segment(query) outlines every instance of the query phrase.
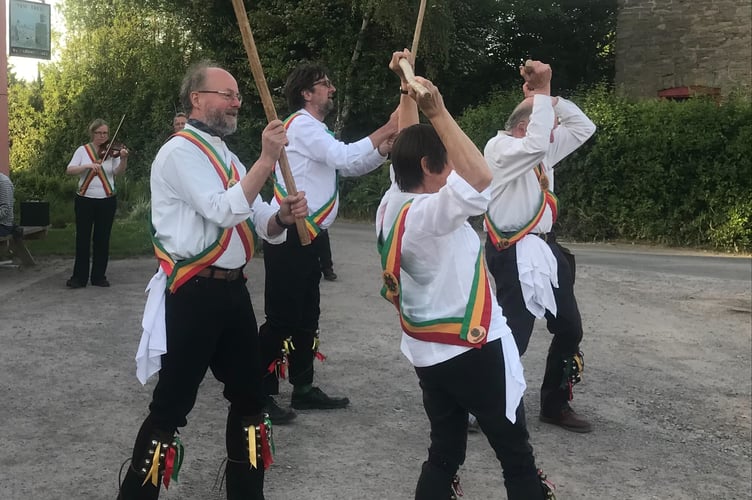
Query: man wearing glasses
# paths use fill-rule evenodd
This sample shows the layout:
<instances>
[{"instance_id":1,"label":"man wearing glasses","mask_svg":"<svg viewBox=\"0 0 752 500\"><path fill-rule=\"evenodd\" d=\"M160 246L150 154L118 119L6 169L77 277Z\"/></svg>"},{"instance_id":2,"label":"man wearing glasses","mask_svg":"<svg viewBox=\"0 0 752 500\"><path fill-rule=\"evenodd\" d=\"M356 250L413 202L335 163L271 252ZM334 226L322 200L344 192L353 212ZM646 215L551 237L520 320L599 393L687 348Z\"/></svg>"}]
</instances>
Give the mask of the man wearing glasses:
<instances>
[{"instance_id":1,"label":"man wearing glasses","mask_svg":"<svg viewBox=\"0 0 752 500\"><path fill-rule=\"evenodd\" d=\"M391 140L397 131L397 113L393 113L389 121L363 139L349 144L337 140L323 121L334 108L333 96L336 90L322 65L305 64L298 67L287 77L285 94L291 114L285 121L288 143L286 151L297 189L306 192L309 211L307 219L312 245L302 246L296 231L288 231L286 240L283 244L264 243L264 259L266 272L265 293L265 307L266 321L260 328L263 362L268 371L264 385L268 397L266 409L275 424L286 423L296 416L292 409L279 407L271 396L279 392L279 378L289 366L289 381L293 385L291 407L300 410L345 408L349 403L348 397L331 397L313 384L314 357L324 358L319 352L320 283L322 270L319 263L317 246L326 244L326 230L335 220L338 208L338 176L361 176L382 165L391 149ZM285 183L277 167L275 178L275 201L286 193Z\"/></svg>"},{"instance_id":2,"label":"man wearing glasses","mask_svg":"<svg viewBox=\"0 0 752 500\"><path fill-rule=\"evenodd\" d=\"M230 403L226 427L227 466L226 483L227 499L263 500L264 469L271 465L270 439L271 429L263 413L262 374L256 321L243 270L253 253L256 235L273 242L284 241L286 227L308 213L304 193L282 199L274 208L260 199L259 191L271 174L287 139L281 120L268 123L261 136L261 155L249 171L228 148L223 138L235 132L241 99L235 78L228 72L205 61L190 69L184 78L179 95L190 118L185 126L161 147L151 167L152 220L155 251L160 267L148 286L149 293L143 319L144 331L136 358L138 379L143 383L154 373L160 372L147 416L134 443L132 459L118 496L119 500L158 499L161 483L168 487L171 478L176 477L182 460L182 446L175 430L188 424L186 418L195 402L199 386L208 368L224 386L223 395Z\"/></svg>"}]
</instances>

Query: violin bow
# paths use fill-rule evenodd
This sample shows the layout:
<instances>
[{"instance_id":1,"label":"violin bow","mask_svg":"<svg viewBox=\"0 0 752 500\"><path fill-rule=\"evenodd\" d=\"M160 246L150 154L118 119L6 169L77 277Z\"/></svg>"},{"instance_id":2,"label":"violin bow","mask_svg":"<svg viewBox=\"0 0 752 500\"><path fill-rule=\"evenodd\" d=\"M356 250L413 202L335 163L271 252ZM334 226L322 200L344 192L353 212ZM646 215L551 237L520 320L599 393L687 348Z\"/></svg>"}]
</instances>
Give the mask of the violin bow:
<instances>
[{"instance_id":1,"label":"violin bow","mask_svg":"<svg viewBox=\"0 0 752 500\"><path fill-rule=\"evenodd\" d=\"M106 150L104 155L102 157L102 162L106 159L110 152L114 144L116 138L123 123L126 116L126 114L123 114L117 127L114 133L109 142L109 144Z\"/></svg>"},{"instance_id":2,"label":"violin bow","mask_svg":"<svg viewBox=\"0 0 752 500\"><path fill-rule=\"evenodd\" d=\"M271 95L269 91L253 36L245 7L242 0L232 0L233 5L240 29L244 45L249 61L257 89L268 121L270 122L278 118ZM279 164L288 194L293 195L297 193L295 182L290 169L285 149L283 148L280 155ZM301 218L296 218L295 223L301 245L305 246L311 243L310 236L306 228L305 220Z\"/></svg>"}]
</instances>

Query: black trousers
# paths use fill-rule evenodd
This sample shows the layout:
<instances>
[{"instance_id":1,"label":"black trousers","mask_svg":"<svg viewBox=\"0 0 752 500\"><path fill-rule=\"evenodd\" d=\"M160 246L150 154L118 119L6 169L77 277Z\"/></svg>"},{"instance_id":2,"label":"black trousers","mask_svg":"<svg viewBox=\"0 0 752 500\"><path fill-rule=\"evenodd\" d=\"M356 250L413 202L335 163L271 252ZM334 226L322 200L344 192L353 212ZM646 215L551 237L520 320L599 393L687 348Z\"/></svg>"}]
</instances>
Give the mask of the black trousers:
<instances>
[{"instance_id":1,"label":"black trousers","mask_svg":"<svg viewBox=\"0 0 752 500\"><path fill-rule=\"evenodd\" d=\"M314 372L313 363L314 359L313 344L318 331L320 312L320 288L321 272L316 245L317 238L309 246L301 246L297 231L293 229L287 231L287 241L275 246L264 241L265 287L265 308L266 322L259 328L263 365L268 368L280 355L283 340L291 336L294 349L289 355L289 381L294 385L312 384ZM275 373L267 373L263 383L266 394L278 394L278 379Z\"/></svg>"},{"instance_id":2,"label":"black trousers","mask_svg":"<svg viewBox=\"0 0 752 500\"><path fill-rule=\"evenodd\" d=\"M478 349L473 349L456 357L434 366L415 368L423 393L423 404L430 423L430 443L427 462L423 468L416 492L416 499L433 500L447 498L452 478L465 459L467 440L468 412L476 416L481 427L502 467L508 498L530 500L543 497L525 420L523 404L518 407L516 423L512 424L505 416L505 368L501 340L495 340Z\"/></svg>"},{"instance_id":3,"label":"black trousers","mask_svg":"<svg viewBox=\"0 0 752 500\"><path fill-rule=\"evenodd\" d=\"M318 257L321 271L333 268L331 245L328 229L322 229L312 243L312 245L316 250Z\"/></svg>"},{"instance_id":4,"label":"black trousers","mask_svg":"<svg viewBox=\"0 0 752 500\"><path fill-rule=\"evenodd\" d=\"M258 423L263 406L261 386L262 375L256 322L250 297L243 278L233 281L196 277L183 285L173 294L166 292L165 315L167 334L167 352L161 359L162 365L149 409L150 413L142 424L135 441L131 467L121 488L123 500L158 498L159 487L141 486L143 478L137 471L147 457L152 438L167 442L178 428L187 425L187 416L195 404L198 389L208 369L224 384L223 396L230 402L226 432L228 457L237 462L228 467L228 498L263 499L263 468L250 470L246 461L247 453L241 427L242 422ZM248 489L257 492L257 496L237 495L236 491Z\"/></svg>"},{"instance_id":5,"label":"black trousers","mask_svg":"<svg viewBox=\"0 0 752 500\"><path fill-rule=\"evenodd\" d=\"M557 260L559 288L552 288L557 306L557 315L546 312L547 329L554 335L549 349L543 381L541 387L541 414L554 418L569 402L569 389L561 386L564 380L563 361L579 351L579 345L583 335L581 318L574 293L574 275L569 257L551 234L547 242ZM517 246L513 245L504 250L498 251L491 241L487 240L485 249L488 268L496 281L497 298L516 341L520 355L525 354L534 326L535 318L525 305L519 278L516 259Z\"/></svg>"},{"instance_id":6,"label":"black trousers","mask_svg":"<svg viewBox=\"0 0 752 500\"><path fill-rule=\"evenodd\" d=\"M99 199L76 196L74 204L76 223L76 253L72 278L83 284L87 284L90 276L93 282L105 279L109 256L110 237L117 205L117 201L115 196ZM90 268L90 252L92 256Z\"/></svg>"},{"instance_id":7,"label":"black trousers","mask_svg":"<svg viewBox=\"0 0 752 500\"><path fill-rule=\"evenodd\" d=\"M199 386L209 368L224 386L223 395L230 403L230 410L239 415L254 415L262 412L262 392L260 387L262 374L256 322L249 294L243 278L233 281L196 277L183 285L173 294L166 295L165 314L167 333L167 353L162 356L162 365L149 409L155 427L168 431L187 425L187 415L194 406Z\"/></svg>"}]
</instances>

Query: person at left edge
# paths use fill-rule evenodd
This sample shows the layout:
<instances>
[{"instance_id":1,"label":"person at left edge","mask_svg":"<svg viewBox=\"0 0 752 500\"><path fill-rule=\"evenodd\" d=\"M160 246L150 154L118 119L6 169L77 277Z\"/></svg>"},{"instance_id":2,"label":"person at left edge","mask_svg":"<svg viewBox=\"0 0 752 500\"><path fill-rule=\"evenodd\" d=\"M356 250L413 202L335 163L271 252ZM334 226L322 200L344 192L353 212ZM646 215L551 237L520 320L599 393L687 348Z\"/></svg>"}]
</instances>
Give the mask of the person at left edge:
<instances>
[{"instance_id":1,"label":"person at left edge","mask_svg":"<svg viewBox=\"0 0 752 500\"><path fill-rule=\"evenodd\" d=\"M74 204L76 227L75 259L73 273L66 285L70 288L81 288L86 286L90 277L92 285L103 287L111 286L106 276L109 254L109 241L117 204L116 198L115 177L126 171L129 151L125 148L120 149L118 157L114 157L112 153L105 158L101 157L103 147L109 139L109 126L103 119L95 119L88 127L91 142L81 146L76 150L67 168L66 174L79 176L78 189Z\"/></svg>"},{"instance_id":2,"label":"person at left edge","mask_svg":"<svg viewBox=\"0 0 752 500\"><path fill-rule=\"evenodd\" d=\"M152 217L155 250L160 267L148 286L149 293L143 319L144 331L136 358L138 379L144 384L150 375L160 372L148 413L136 437L130 466L120 489L120 500L158 499L161 483L167 487L179 468L182 445L176 435L177 429L187 424L187 417L196 400L198 389L208 368L223 385L223 395L229 402L226 430L226 490L228 500L263 500L264 469L271 465L271 426L262 411L261 371L257 325L243 270L254 250L255 234L268 241L285 240L285 227L308 213L303 191L282 200L278 210L263 202L259 193L287 141L282 121L270 121L261 135L261 155L248 172L236 155L229 150L223 138L236 130L241 98L236 80L229 72L205 60L190 69L184 78L179 96L190 117L186 126L159 149L151 170Z\"/></svg>"}]
</instances>

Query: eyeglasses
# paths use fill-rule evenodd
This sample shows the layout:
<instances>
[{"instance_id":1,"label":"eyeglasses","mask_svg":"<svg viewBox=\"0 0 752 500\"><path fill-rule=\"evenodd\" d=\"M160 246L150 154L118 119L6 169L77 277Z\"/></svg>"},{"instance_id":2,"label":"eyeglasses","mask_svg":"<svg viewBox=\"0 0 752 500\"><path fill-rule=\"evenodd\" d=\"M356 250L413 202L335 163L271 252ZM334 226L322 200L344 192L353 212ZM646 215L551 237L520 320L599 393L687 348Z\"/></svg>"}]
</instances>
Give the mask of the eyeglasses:
<instances>
[{"instance_id":1,"label":"eyeglasses","mask_svg":"<svg viewBox=\"0 0 752 500\"><path fill-rule=\"evenodd\" d=\"M332 88L333 86L332 82L327 78L324 78L324 79L317 81L312 84L312 88L318 85L323 85L327 88Z\"/></svg>"},{"instance_id":2,"label":"eyeglasses","mask_svg":"<svg viewBox=\"0 0 752 500\"><path fill-rule=\"evenodd\" d=\"M242 103L244 97L239 93L230 91L214 90L198 90L197 93L206 93L217 94L223 96L226 100L230 101L234 98L238 100L238 101Z\"/></svg>"},{"instance_id":3,"label":"eyeglasses","mask_svg":"<svg viewBox=\"0 0 752 500\"><path fill-rule=\"evenodd\" d=\"M109 132L107 131L96 131L95 130L94 135L105 135L103 136L109 135Z\"/></svg>"}]
</instances>

